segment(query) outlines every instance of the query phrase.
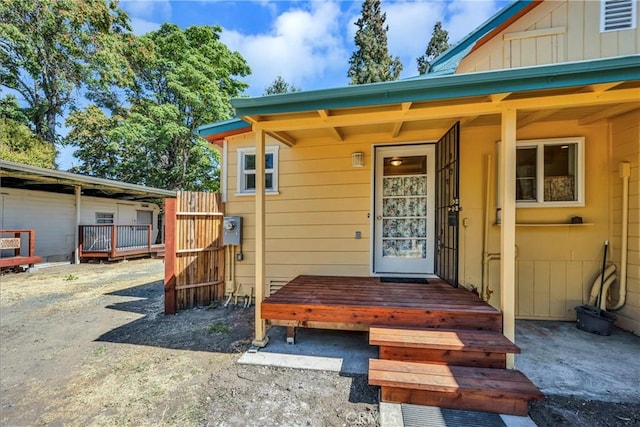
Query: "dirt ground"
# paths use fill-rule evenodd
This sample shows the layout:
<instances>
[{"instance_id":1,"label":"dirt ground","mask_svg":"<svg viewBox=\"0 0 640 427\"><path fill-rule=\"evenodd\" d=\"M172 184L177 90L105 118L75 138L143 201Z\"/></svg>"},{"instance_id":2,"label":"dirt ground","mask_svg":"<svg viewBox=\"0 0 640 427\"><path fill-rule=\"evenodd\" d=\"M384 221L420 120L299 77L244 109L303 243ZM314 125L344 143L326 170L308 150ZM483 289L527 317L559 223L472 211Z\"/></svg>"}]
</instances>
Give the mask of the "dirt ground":
<instances>
[{"instance_id":1,"label":"dirt ground","mask_svg":"<svg viewBox=\"0 0 640 427\"><path fill-rule=\"evenodd\" d=\"M168 317L163 314L163 263L158 260L139 260L112 264L92 264L56 266L28 273L2 275L0 281L0 426L60 425L131 426L362 426L379 424L377 388L368 386L365 376L242 365L235 362L249 346L253 328L253 310L233 306L199 308ZM631 426L640 424L640 404L616 404L550 396L545 402L531 404L531 416L539 426Z\"/></svg>"}]
</instances>

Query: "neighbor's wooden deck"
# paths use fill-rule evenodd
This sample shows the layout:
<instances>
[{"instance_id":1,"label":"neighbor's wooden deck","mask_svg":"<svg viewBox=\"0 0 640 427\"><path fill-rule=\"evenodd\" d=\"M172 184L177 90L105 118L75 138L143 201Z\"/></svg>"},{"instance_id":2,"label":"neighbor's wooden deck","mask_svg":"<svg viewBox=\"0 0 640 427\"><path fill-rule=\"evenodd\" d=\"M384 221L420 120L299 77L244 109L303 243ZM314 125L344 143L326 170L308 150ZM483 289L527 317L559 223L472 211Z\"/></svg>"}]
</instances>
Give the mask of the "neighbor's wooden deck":
<instances>
[{"instance_id":1,"label":"neighbor's wooden deck","mask_svg":"<svg viewBox=\"0 0 640 427\"><path fill-rule=\"evenodd\" d=\"M308 276L303 275L295 278L261 303L261 317L274 325L332 329L357 330L368 330L371 325L382 326L391 326L487 330L502 332L502 313L497 310L464 288L454 288L439 279L430 279L428 284L381 282L379 278L364 277Z\"/></svg>"}]
</instances>

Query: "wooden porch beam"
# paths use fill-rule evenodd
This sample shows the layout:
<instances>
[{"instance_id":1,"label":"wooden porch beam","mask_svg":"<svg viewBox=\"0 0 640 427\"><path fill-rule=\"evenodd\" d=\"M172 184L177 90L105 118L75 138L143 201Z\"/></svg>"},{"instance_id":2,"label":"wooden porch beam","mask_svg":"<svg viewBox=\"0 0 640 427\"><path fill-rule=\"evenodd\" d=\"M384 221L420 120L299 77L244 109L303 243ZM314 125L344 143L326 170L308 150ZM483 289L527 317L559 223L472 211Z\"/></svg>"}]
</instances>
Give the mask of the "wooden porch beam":
<instances>
[{"instance_id":1,"label":"wooden porch beam","mask_svg":"<svg viewBox=\"0 0 640 427\"><path fill-rule=\"evenodd\" d=\"M273 132L267 132L267 134L285 145L289 147L291 147L295 145L296 144L296 140L294 139L282 132L275 132L271 131Z\"/></svg>"},{"instance_id":2,"label":"wooden porch beam","mask_svg":"<svg viewBox=\"0 0 640 427\"><path fill-rule=\"evenodd\" d=\"M623 82L612 82L610 83L606 83L590 85L585 87L586 90L593 93L602 93L614 88L615 87L621 84Z\"/></svg>"},{"instance_id":3,"label":"wooden porch beam","mask_svg":"<svg viewBox=\"0 0 640 427\"><path fill-rule=\"evenodd\" d=\"M511 92L505 92L507 93L503 93L493 94L489 96L490 101L495 104L499 103L505 99L513 93Z\"/></svg>"},{"instance_id":4,"label":"wooden porch beam","mask_svg":"<svg viewBox=\"0 0 640 427\"><path fill-rule=\"evenodd\" d=\"M481 117L478 115L471 115L473 116L469 116L463 117L459 119L460 125L461 126L465 125L469 125L471 123L479 117Z\"/></svg>"},{"instance_id":5,"label":"wooden porch beam","mask_svg":"<svg viewBox=\"0 0 640 427\"><path fill-rule=\"evenodd\" d=\"M401 104L401 110L405 112L410 110L413 104L412 102L405 102Z\"/></svg>"},{"instance_id":6,"label":"wooden porch beam","mask_svg":"<svg viewBox=\"0 0 640 427\"><path fill-rule=\"evenodd\" d=\"M395 138L400 134L404 122L400 121L401 122L396 122L394 125L392 133L392 137Z\"/></svg>"},{"instance_id":7,"label":"wooden porch beam","mask_svg":"<svg viewBox=\"0 0 640 427\"><path fill-rule=\"evenodd\" d=\"M498 105L485 101L455 105L414 108L407 111L393 110L382 112L368 112L346 115L330 116L325 119L321 118L296 118L290 119L261 121L256 123L254 129L258 128L268 131L285 131L342 127L372 124L380 124L394 122L404 122L450 118L454 119L462 116L477 116L502 113L503 109L525 110L526 111L553 108L557 109L561 108L625 102L637 102L639 89L633 88L605 92L600 94L592 93L580 93L551 96L545 96L501 101Z\"/></svg>"},{"instance_id":8,"label":"wooden porch beam","mask_svg":"<svg viewBox=\"0 0 640 427\"><path fill-rule=\"evenodd\" d=\"M517 111L513 109L505 109L502 113L501 122L500 167L503 178L498 190L501 202L501 210L500 245L501 251L500 274L500 298L503 317L503 333L510 341L515 342L515 221L516 211L515 206L516 146L516 123ZM511 353L507 358L507 368L514 368L515 357Z\"/></svg>"},{"instance_id":9,"label":"wooden porch beam","mask_svg":"<svg viewBox=\"0 0 640 427\"><path fill-rule=\"evenodd\" d=\"M629 104L623 104L619 105L603 110L579 120L578 123L581 126L587 125L600 120L612 117L640 108L640 105L637 103L631 103Z\"/></svg>"},{"instance_id":10,"label":"wooden porch beam","mask_svg":"<svg viewBox=\"0 0 640 427\"><path fill-rule=\"evenodd\" d=\"M344 138L340 131L337 128L333 127L329 128L329 129L338 140L342 142L343 140L344 142Z\"/></svg>"},{"instance_id":11,"label":"wooden porch beam","mask_svg":"<svg viewBox=\"0 0 640 427\"><path fill-rule=\"evenodd\" d=\"M323 109L324 110L317 110L318 113L321 118L325 119L329 117L329 115L328 111Z\"/></svg>"},{"instance_id":12,"label":"wooden porch beam","mask_svg":"<svg viewBox=\"0 0 640 427\"><path fill-rule=\"evenodd\" d=\"M257 129L255 143L256 154L255 197L255 290L255 337L252 343L253 346L262 347L266 346L268 342L268 338L266 335L266 322L261 316L261 305L264 298L264 290L266 281L265 272L265 164L264 160L265 156L265 132Z\"/></svg>"},{"instance_id":13,"label":"wooden porch beam","mask_svg":"<svg viewBox=\"0 0 640 427\"><path fill-rule=\"evenodd\" d=\"M528 125L543 119L552 115L559 111L559 109L549 109L545 110L534 112L522 120L518 121L517 126L518 129L522 128Z\"/></svg>"}]
</instances>

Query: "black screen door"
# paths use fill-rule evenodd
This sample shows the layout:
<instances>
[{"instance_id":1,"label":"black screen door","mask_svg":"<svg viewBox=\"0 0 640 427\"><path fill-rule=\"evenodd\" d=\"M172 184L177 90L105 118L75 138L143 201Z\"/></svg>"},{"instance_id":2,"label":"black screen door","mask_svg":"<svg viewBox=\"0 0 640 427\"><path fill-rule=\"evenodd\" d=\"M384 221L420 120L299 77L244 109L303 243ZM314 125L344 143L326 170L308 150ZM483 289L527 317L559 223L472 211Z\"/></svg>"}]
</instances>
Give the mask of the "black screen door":
<instances>
[{"instance_id":1,"label":"black screen door","mask_svg":"<svg viewBox=\"0 0 640 427\"><path fill-rule=\"evenodd\" d=\"M459 212L461 208L459 202L459 135L460 125L458 121L436 144L436 201L435 206L436 212L435 219L436 223L435 272L438 276L455 287L459 285L458 271Z\"/></svg>"}]
</instances>

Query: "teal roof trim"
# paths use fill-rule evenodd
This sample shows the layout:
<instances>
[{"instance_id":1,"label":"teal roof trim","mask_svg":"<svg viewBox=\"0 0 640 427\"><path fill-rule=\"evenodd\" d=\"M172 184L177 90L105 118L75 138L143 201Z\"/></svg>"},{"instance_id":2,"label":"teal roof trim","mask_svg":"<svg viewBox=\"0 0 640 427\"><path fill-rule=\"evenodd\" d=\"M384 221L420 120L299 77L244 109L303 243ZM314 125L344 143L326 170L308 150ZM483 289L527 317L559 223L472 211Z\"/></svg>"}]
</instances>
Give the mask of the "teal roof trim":
<instances>
[{"instance_id":1,"label":"teal roof trim","mask_svg":"<svg viewBox=\"0 0 640 427\"><path fill-rule=\"evenodd\" d=\"M504 23L530 5L535 0L517 0L499 11L473 31L466 36L459 42L437 57L431 64L431 68L435 71L439 71L446 65L447 69L454 65L450 62L453 60L455 69L462 58L467 55L460 56L460 53L467 52L473 47L478 40L491 31Z\"/></svg>"},{"instance_id":2,"label":"teal roof trim","mask_svg":"<svg viewBox=\"0 0 640 427\"><path fill-rule=\"evenodd\" d=\"M273 96L253 98L238 98L231 101L239 116L300 112L313 110L358 107L406 102L415 102L485 95L504 92L514 92L557 88L631 80L638 80L640 75L640 55L636 54L628 56L548 65L483 72L436 76L430 78L402 80L304 92L296 92Z\"/></svg>"},{"instance_id":3,"label":"teal roof trim","mask_svg":"<svg viewBox=\"0 0 640 427\"><path fill-rule=\"evenodd\" d=\"M209 124L203 125L197 128L196 132L199 136L204 137L217 134L239 130L247 128L249 129L251 128L250 124L239 118L234 118L227 120L213 123Z\"/></svg>"}]
</instances>

